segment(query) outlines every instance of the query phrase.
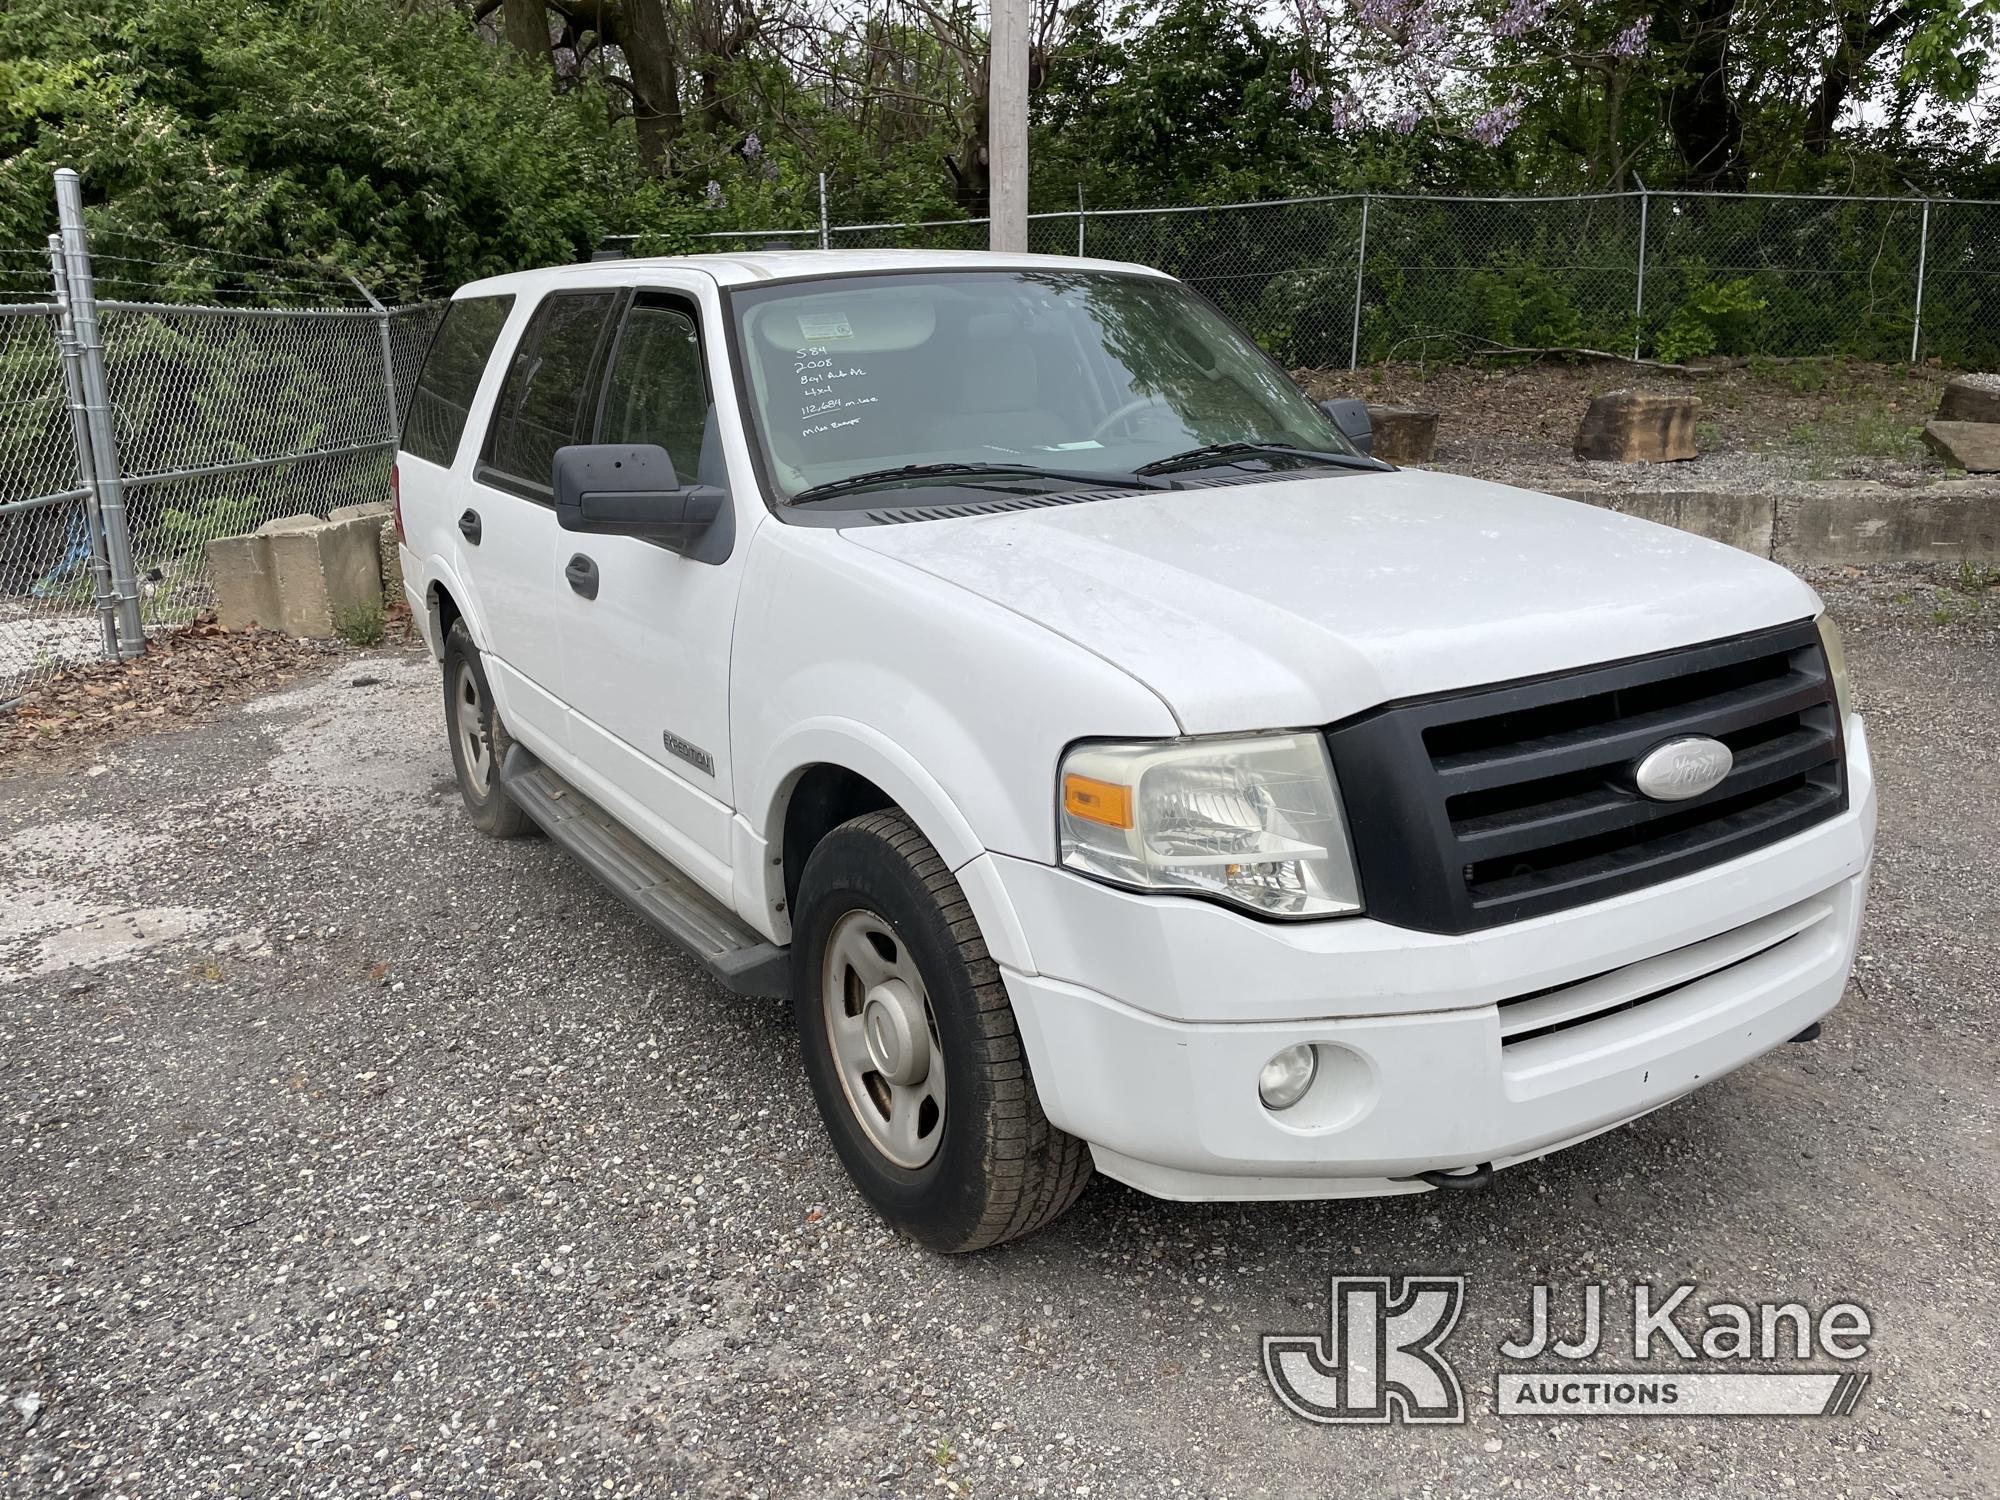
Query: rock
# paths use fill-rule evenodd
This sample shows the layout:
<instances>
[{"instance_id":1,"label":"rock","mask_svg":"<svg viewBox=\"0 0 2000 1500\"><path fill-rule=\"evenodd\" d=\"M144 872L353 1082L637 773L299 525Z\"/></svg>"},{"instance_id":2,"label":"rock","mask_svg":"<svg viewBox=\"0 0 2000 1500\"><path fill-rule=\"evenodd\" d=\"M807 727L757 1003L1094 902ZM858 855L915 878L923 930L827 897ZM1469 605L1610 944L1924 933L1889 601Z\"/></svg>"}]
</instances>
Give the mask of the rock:
<instances>
[{"instance_id":1,"label":"rock","mask_svg":"<svg viewBox=\"0 0 2000 1500\"><path fill-rule=\"evenodd\" d=\"M1573 449L1578 458L1629 463L1679 461L1696 458L1694 430L1699 401L1695 398L1622 389L1594 397L1578 429Z\"/></svg>"},{"instance_id":2,"label":"rock","mask_svg":"<svg viewBox=\"0 0 2000 1500\"><path fill-rule=\"evenodd\" d=\"M1923 441L1948 464L1971 473L2000 473L2000 422L1931 420L1923 429Z\"/></svg>"},{"instance_id":3,"label":"rock","mask_svg":"<svg viewBox=\"0 0 2000 1500\"><path fill-rule=\"evenodd\" d=\"M1936 415L1939 422L2000 423L2000 380L1992 376L1959 376L1947 381Z\"/></svg>"},{"instance_id":4,"label":"rock","mask_svg":"<svg viewBox=\"0 0 2000 1500\"><path fill-rule=\"evenodd\" d=\"M1397 464L1426 464L1434 461L1438 415L1435 410L1369 405L1368 410L1372 428L1372 456Z\"/></svg>"}]
</instances>

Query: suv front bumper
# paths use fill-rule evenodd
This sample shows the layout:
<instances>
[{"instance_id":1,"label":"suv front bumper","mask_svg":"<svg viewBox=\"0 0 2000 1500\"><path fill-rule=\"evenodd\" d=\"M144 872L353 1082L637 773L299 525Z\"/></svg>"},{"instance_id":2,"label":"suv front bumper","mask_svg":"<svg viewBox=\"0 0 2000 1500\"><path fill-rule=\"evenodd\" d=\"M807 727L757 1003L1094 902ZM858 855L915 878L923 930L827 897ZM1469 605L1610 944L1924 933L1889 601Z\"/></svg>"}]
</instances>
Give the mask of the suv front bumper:
<instances>
[{"instance_id":1,"label":"suv front bumper","mask_svg":"<svg viewBox=\"0 0 2000 1500\"><path fill-rule=\"evenodd\" d=\"M1838 1003L1854 956L1874 835L1875 796L1861 720L1848 722L1849 810L1811 830L1722 866L1593 905L1460 937L1420 933L1359 919L1290 924L1259 921L1206 902L1125 893L1049 866L989 854L973 883L998 885L1017 923L1002 968L1044 1109L1053 1123L1090 1143L1100 1171L1158 1196L1191 1199L1330 1197L1424 1190L1415 1174L1521 1161L1573 1143L1657 1108L1797 1035ZM1300 1042L1319 1047L1319 1077L1299 1105L1273 1113L1257 1097L1257 1074L1277 1050Z\"/></svg>"}]
</instances>

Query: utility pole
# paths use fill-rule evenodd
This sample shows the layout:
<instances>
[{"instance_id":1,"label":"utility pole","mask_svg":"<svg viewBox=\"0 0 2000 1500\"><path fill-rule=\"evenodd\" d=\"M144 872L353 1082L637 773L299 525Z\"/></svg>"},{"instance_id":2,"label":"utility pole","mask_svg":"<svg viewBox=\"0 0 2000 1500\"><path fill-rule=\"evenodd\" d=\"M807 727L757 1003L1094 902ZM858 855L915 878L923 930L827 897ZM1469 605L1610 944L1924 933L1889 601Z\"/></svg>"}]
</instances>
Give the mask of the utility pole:
<instances>
[{"instance_id":1,"label":"utility pole","mask_svg":"<svg viewBox=\"0 0 2000 1500\"><path fill-rule=\"evenodd\" d=\"M1027 0L990 0L989 60L988 163L990 230L989 246L992 251L1021 253L1027 250L1027 128L1029 49Z\"/></svg>"}]
</instances>

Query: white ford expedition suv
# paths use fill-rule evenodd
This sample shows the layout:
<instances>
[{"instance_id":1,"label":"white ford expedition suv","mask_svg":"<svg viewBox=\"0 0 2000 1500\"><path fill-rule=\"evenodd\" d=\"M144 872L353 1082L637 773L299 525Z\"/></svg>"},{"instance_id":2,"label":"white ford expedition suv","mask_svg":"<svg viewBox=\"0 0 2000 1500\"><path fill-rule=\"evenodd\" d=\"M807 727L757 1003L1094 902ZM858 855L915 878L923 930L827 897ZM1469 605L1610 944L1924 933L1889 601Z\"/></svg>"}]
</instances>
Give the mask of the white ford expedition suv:
<instances>
[{"instance_id":1,"label":"white ford expedition suv","mask_svg":"<svg viewBox=\"0 0 2000 1500\"><path fill-rule=\"evenodd\" d=\"M870 1203L925 1245L962 1252L1038 1228L1071 1204L1093 1169L1174 1199L1333 1197L1462 1187L1651 1111L1788 1040L1814 1034L1847 982L1871 856L1876 804L1862 721L1850 712L1840 643L1815 594L1786 570L1726 546L1579 503L1373 461L1353 403L1316 407L1234 326L1176 280L1132 264L986 253L790 253L611 262L498 277L462 288L439 329L406 418L396 473L407 599L442 667L446 730L469 817L495 837L538 826L740 994L790 997L809 1079L835 1150Z\"/></svg>"}]
</instances>

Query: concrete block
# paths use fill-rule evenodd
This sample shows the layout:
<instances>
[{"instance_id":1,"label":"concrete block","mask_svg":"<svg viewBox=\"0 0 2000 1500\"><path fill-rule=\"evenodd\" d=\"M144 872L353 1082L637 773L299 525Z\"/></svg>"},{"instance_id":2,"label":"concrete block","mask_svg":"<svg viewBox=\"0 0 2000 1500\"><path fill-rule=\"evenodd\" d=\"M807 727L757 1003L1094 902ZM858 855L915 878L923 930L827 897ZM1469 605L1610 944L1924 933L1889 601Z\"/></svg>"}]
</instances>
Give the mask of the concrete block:
<instances>
[{"instance_id":1,"label":"concrete block","mask_svg":"<svg viewBox=\"0 0 2000 1500\"><path fill-rule=\"evenodd\" d=\"M1954 376L1945 386L1936 415L1938 421L2000 423L2000 376L1990 375Z\"/></svg>"},{"instance_id":2,"label":"concrete block","mask_svg":"<svg viewBox=\"0 0 2000 1500\"><path fill-rule=\"evenodd\" d=\"M1696 458L1694 428L1700 403L1696 398L1623 389L1593 398L1575 436L1574 453L1581 459L1631 463L1680 461Z\"/></svg>"},{"instance_id":3,"label":"concrete block","mask_svg":"<svg viewBox=\"0 0 2000 1500\"><path fill-rule=\"evenodd\" d=\"M1990 484L1962 481L1937 484L1916 491L1869 483L1831 485L1809 495L1781 500L1773 556L1790 565L1863 565L1880 562L2000 560L2000 490Z\"/></svg>"},{"instance_id":4,"label":"concrete block","mask_svg":"<svg viewBox=\"0 0 2000 1500\"><path fill-rule=\"evenodd\" d=\"M1766 495L1693 492L1680 494L1676 523L1680 528L1764 557L1772 557L1777 504L1774 498Z\"/></svg>"},{"instance_id":5,"label":"concrete block","mask_svg":"<svg viewBox=\"0 0 2000 1500\"><path fill-rule=\"evenodd\" d=\"M1772 555L1776 503L1768 496L1702 492L1627 492L1577 490L1558 492L1564 496L1707 537L1766 558Z\"/></svg>"},{"instance_id":6,"label":"concrete block","mask_svg":"<svg viewBox=\"0 0 2000 1500\"><path fill-rule=\"evenodd\" d=\"M334 521L310 516L281 518L267 523L251 535L219 539L208 544L207 553L216 593L218 621L227 628L240 629L257 625L300 637L331 638L341 613L383 599L379 545L381 522L378 514L364 514Z\"/></svg>"},{"instance_id":7,"label":"concrete block","mask_svg":"<svg viewBox=\"0 0 2000 1500\"><path fill-rule=\"evenodd\" d=\"M275 623L280 615L276 578L266 538L256 535L240 535L212 540L205 545L219 622L229 629L242 629L254 624Z\"/></svg>"},{"instance_id":8,"label":"concrete block","mask_svg":"<svg viewBox=\"0 0 2000 1500\"><path fill-rule=\"evenodd\" d=\"M1394 464L1428 464L1434 460L1439 415L1435 410L1369 405L1368 409L1372 430L1372 455Z\"/></svg>"},{"instance_id":9,"label":"concrete block","mask_svg":"<svg viewBox=\"0 0 2000 1500\"><path fill-rule=\"evenodd\" d=\"M356 504L336 507L328 512L328 521L341 521L364 517L388 518L391 513L391 507L388 501L374 501Z\"/></svg>"},{"instance_id":10,"label":"concrete block","mask_svg":"<svg viewBox=\"0 0 2000 1500\"><path fill-rule=\"evenodd\" d=\"M1954 421L1932 420L1923 429L1923 442L1948 463L1971 473L2000 473L2000 423L1980 421Z\"/></svg>"}]
</instances>

